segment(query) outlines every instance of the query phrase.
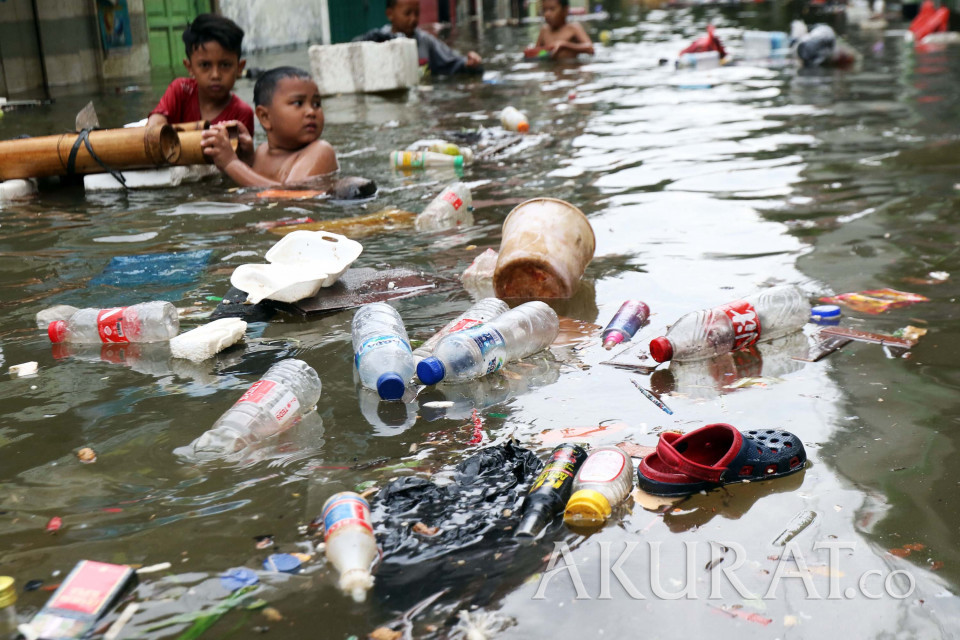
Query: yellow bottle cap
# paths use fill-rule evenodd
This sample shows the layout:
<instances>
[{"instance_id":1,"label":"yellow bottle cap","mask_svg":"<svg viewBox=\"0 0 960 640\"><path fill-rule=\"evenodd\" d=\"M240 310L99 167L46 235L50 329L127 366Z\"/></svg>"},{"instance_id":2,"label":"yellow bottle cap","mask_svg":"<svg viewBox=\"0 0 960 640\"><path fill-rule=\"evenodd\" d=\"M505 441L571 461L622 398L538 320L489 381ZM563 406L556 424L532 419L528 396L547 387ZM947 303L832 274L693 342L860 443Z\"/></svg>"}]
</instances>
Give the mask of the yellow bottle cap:
<instances>
[{"instance_id":1,"label":"yellow bottle cap","mask_svg":"<svg viewBox=\"0 0 960 640\"><path fill-rule=\"evenodd\" d=\"M584 489L573 494L567 503L564 515L564 522L571 526L588 526L602 524L612 513L611 505L605 496L596 491Z\"/></svg>"},{"instance_id":2,"label":"yellow bottle cap","mask_svg":"<svg viewBox=\"0 0 960 640\"><path fill-rule=\"evenodd\" d=\"M14 584L14 578L7 576L0 576L0 608L4 608L12 605L16 602L17 596Z\"/></svg>"}]
</instances>

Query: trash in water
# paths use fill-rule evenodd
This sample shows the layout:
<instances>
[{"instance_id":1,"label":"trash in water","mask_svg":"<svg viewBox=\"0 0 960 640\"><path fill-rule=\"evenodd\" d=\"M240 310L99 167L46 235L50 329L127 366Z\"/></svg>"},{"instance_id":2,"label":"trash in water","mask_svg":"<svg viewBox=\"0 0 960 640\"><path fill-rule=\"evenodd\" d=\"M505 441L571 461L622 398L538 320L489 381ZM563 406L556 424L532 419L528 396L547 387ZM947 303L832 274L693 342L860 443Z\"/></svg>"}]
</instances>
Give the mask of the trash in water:
<instances>
[{"instance_id":1,"label":"trash in water","mask_svg":"<svg viewBox=\"0 0 960 640\"><path fill-rule=\"evenodd\" d=\"M132 255L113 257L101 274L91 280L89 285L125 288L136 288L148 285L161 285L165 287L190 284L196 281L200 274L206 267L212 254L212 250L199 250L188 252Z\"/></svg>"},{"instance_id":2,"label":"trash in water","mask_svg":"<svg viewBox=\"0 0 960 640\"><path fill-rule=\"evenodd\" d=\"M51 323L46 330L51 343L78 343L87 344L110 343L146 343L167 341L176 336L179 330L179 319L176 308L169 302L155 301L128 306L103 309L80 309L67 320L59 320Z\"/></svg>"},{"instance_id":3,"label":"trash in water","mask_svg":"<svg viewBox=\"0 0 960 640\"><path fill-rule=\"evenodd\" d=\"M798 535L811 524L812 524L816 517L816 511L805 510L800 512L790 521L785 529L772 543L776 546L785 546L787 543Z\"/></svg>"},{"instance_id":4,"label":"trash in water","mask_svg":"<svg viewBox=\"0 0 960 640\"><path fill-rule=\"evenodd\" d=\"M432 167L453 167L458 173L462 170L464 163L463 156L453 156L442 153L437 153L429 151L391 151L390 156L391 166L395 169L407 170L414 169L424 169Z\"/></svg>"},{"instance_id":5,"label":"trash in water","mask_svg":"<svg viewBox=\"0 0 960 640\"><path fill-rule=\"evenodd\" d=\"M609 350L618 344L629 341L646 322L649 317L650 311L649 306L640 301L629 300L624 302L604 329L601 335L604 349Z\"/></svg>"},{"instance_id":6,"label":"trash in water","mask_svg":"<svg viewBox=\"0 0 960 640\"><path fill-rule=\"evenodd\" d=\"M823 302L837 304L842 304L856 311L876 315L892 309L905 307L920 302L926 302L930 299L919 294L900 291L888 288L873 290L867 290L859 292L841 294L834 296L819 298Z\"/></svg>"},{"instance_id":7,"label":"trash in water","mask_svg":"<svg viewBox=\"0 0 960 640\"><path fill-rule=\"evenodd\" d=\"M339 571L339 588L357 603L365 601L367 591L373 586L374 580L371 574L371 567L380 554L373 532L370 513L370 507L366 500L354 492L341 492L333 495L324 504L322 510L326 559Z\"/></svg>"},{"instance_id":8,"label":"trash in water","mask_svg":"<svg viewBox=\"0 0 960 640\"><path fill-rule=\"evenodd\" d=\"M823 325L835 325L839 324L841 313L840 307L836 305L818 305L811 308L811 322Z\"/></svg>"},{"instance_id":9,"label":"trash in water","mask_svg":"<svg viewBox=\"0 0 960 640\"><path fill-rule=\"evenodd\" d=\"M483 298L473 304L470 308L449 322L413 351L414 360L417 365L421 359L431 356L435 347L446 335L480 325L496 318L509 310L509 306L504 302L496 298Z\"/></svg>"},{"instance_id":10,"label":"trash in water","mask_svg":"<svg viewBox=\"0 0 960 640\"><path fill-rule=\"evenodd\" d=\"M62 518L58 516L53 516L48 522L45 527L45 531L49 533L55 533L61 529L63 523Z\"/></svg>"},{"instance_id":11,"label":"trash in water","mask_svg":"<svg viewBox=\"0 0 960 640\"><path fill-rule=\"evenodd\" d=\"M494 249L488 248L476 257L463 273L460 278L464 288L476 298L486 298L495 297L493 286L493 276L499 255Z\"/></svg>"},{"instance_id":12,"label":"trash in water","mask_svg":"<svg viewBox=\"0 0 960 640\"><path fill-rule=\"evenodd\" d=\"M833 336L863 342L908 349L912 348L922 334L915 331L908 331L902 336L874 333L841 327L827 327L820 330L819 336Z\"/></svg>"},{"instance_id":13,"label":"trash in water","mask_svg":"<svg viewBox=\"0 0 960 640\"><path fill-rule=\"evenodd\" d=\"M292 223L281 225L273 225L269 229L273 234L284 235L298 230L315 231L324 231L341 234L353 238L357 238L393 230L406 228L412 225L417 215L411 212L391 207L372 213L353 217L319 221L312 221L301 224Z\"/></svg>"},{"instance_id":14,"label":"trash in water","mask_svg":"<svg viewBox=\"0 0 960 640\"><path fill-rule=\"evenodd\" d=\"M15 365L9 367L8 373L13 376L19 377L23 377L35 375L38 370L38 363L35 361L28 362Z\"/></svg>"},{"instance_id":15,"label":"trash in water","mask_svg":"<svg viewBox=\"0 0 960 640\"><path fill-rule=\"evenodd\" d=\"M90 464L96 462L97 458L97 454L91 447L85 447L78 450L77 455L78 460L82 463L86 464Z\"/></svg>"},{"instance_id":16,"label":"trash in water","mask_svg":"<svg viewBox=\"0 0 960 640\"><path fill-rule=\"evenodd\" d=\"M403 321L398 312L388 304L380 302L363 306L355 313L352 324L352 336L354 360L361 384L368 389L376 390L382 400L401 400L406 390L407 382L413 377L414 363L409 340Z\"/></svg>"},{"instance_id":17,"label":"trash in water","mask_svg":"<svg viewBox=\"0 0 960 640\"><path fill-rule=\"evenodd\" d=\"M539 439L542 444L548 446L555 446L563 442L574 441L578 443L588 443L592 445L609 435L619 433L629 428L625 422L610 422L612 423L583 427L570 427L545 431L541 432Z\"/></svg>"},{"instance_id":18,"label":"trash in water","mask_svg":"<svg viewBox=\"0 0 960 640\"><path fill-rule=\"evenodd\" d=\"M761 377L746 377L737 379L732 383L723 387L729 389L737 389L749 387L758 387L765 388L770 385L783 382L783 379L774 377Z\"/></svg>"},{"instance_id":19,"label":"trash in water","mask_svg":"<svg viewBox=\"0 0 960 640\"><path fill-rule=\"evenodd\" d=\"M472 195L468 185L458 182L448 186L428 204L426 208L415 218L414 225L417 231L436 231L471 226L474 222L472 211Z\"/></svg>"},{"instance_id":20,"label":"trash in water","mask_svg":"<svg viewBox=\"0 0 960 640\"><path fill-rule=\"evenodd\" d=\"M278 553L269 555L263 562L263 566L265 570L286 573L298 573L301 568L301 563L299 559L290 554L282 553Z\"/></svg>"},{"instance_id":21,"label":"trash in water","mask_svg":"<svg viewBox=\"0 0 960 640\"><path fill-rule=\"evenodd\" d=\"M612 509L628 497L633 487L634 468L630 456L617 446L608 446L593 450L578 470L573 482L571 496L567 502L564 512L564 520L567 525L573 527L588 527L601 525L612 515Z\"/></svg>"},{"instance_id":22,"label":"trash in water","mask_svg":"<svg viewBox=\"0 0 960 640\"><path fill-rule=\"evenodd\" d=\"M586 451L577 444L564 444L555 448L544 468L531 487L523 505L523 514L515 535L530 538L537 536L553 519L556 515L562 512L569 499L575 475L587 457Z\"/></svg>"},{"instance_id":23,"label":"trash in water","mask_svg":"<svg viewBox=\"0 0 960 640\"><path fill-rule=\"evenodd\" d=\"M67 320L75 313L80 310L76 307L67 305L55 305L40 311L36 315L36 320L37 328L46 329L52 323L61 320Z\"/></svg>"},{"instance_id":24,"label":"trash in water","mask_svg":"<svg viewBox=\"0 0 960 640\"><path fill-rule=\"evenodd\" d=\"M107 610L116 604L121 594L136 581L136 575L131 567L84 560L79 562L49 600L27 625L21 625L22 631L26 637L43 638L79 638L88 633Z\"/></svg>"},{"instance_id":25,"label":"trash in water","mask_svg":"<svg viewBox=\"0 0 960 640\"><path fill-rule=\"evenodd\" d=\"M635 379L631 379L632 384L641 392L641 394L656 406L669 415L673 415L673 411L659 398L651 392L646 389Z\"/></svg>"},{"instance_id":26,"label":"trash in water","mask_svg":"<svg viewBox=\"0 0 960 640\"><path fill-rule=\"evenodd\" d=\"M223 587L228 591L233 592L243 587L255 585L259 583L259 578L255 572L247 568L242 567L230 569L220 576L220 581Z\"/></svg>"},{"instance_id":27,"label":"trash in water","mask_svg":"<svg viewBox=\"0 0 960 640\"><path fill-rule=\"evenodd\" d=\"M935 271L933 272L929 272L925 278L921 277L907 277L901 278L901 281L909 284L922 285L936 285L946 283L950 278L949 272L943 271Z\"/></svg>"},{"instance_id":28,"label":"trash in water","mask_svg":"<svg viewBox=\"0 0 960 640\"><path fill-rule=\"evenodd\" d=\"M247 323L237 318L221 318L176 336L170 340L171 357L191 360L193 362L201 362L211 357L242 339L247 327Z\"/></svg>"}]
</instances>

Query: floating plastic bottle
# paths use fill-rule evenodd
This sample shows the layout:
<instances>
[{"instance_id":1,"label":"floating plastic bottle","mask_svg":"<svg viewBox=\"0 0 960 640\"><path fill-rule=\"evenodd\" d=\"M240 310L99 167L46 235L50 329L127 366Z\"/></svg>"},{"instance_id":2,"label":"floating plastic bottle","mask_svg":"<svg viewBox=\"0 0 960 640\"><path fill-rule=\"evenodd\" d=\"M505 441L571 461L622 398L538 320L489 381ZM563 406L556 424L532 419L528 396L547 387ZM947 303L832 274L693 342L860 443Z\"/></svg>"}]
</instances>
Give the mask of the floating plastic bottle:
<instances>
[{"instance_id":1,"label":"floating plastic bottle","mask_svg":"<svg viewBox=\"0 0 960 640\"><path fill-rule=\"evenodd\" d=\"M524 133L529 132L529 123L525 114L512 106L507 106L502 111L500 115L501 126L506 130Z\"/></svg>"},{"instance_id":2,"label":"floating plastic bottle","mask_svg":"<svg viewBox=\"0 0 960 640\"><path fill-rule=\"evenodd\" d=\"M339 572L339 588L359 603L365 601L367 592L373 585L374 579L371 573L371 567L380 554L372 529L369 505L365 499L353 492L340 492L332 496L325 502L322 512L325 542L325 553L328 560Z\"/></svg>"},{"instance_id":3,"label":"floating plastic bottle","mask_svg":"<svg viewBox=\"0 0 960 640\"><path fill-rule=\"evenodd\" d=\"M427 151L420 151L416 152L406 151L392 151L390 157L392 167L396 169L423 169L429 167L452 167L456 169L462 169L464 162L463 156L453 156L442 153L438 153Z\"/></svg>"},{"instance_id":4,"label":"floating plastic bottle","mask_svg":"<svg viewBox=\"0 0 960 640\"><path fill-rule=\"evenodd\" d=\"M693 53L685 53L679 56L676 65L679 68L703 70L718 68L720 65L721 56L719 51L704 51Z\"/></svg>"},{"instance_id":5,"label":"floating plastic bottle","mask_svg":"<svg viewBox=\"0 0 960 640\"><path fill-rule=\"evenodd\" d=\"M715 308L692 312L680 318L665 335L650 341L650 353L657 362L693 360L697 360L744 348L761 341L768 341L800 329L809 319L811 311L810 304L803 292L793 285L783 285L767 289L742 299Z\"/></svg>"},{"instance_id":6,"label":"floating plastic bottle","mask_svg":"<svg viewBox=\"0 0 960 640\"><path fill-rule=\"evenodd\" d=\"M415 228L419 231L427 231L440 230L463 226L469 226L473 224L474 220L472 212L472 197L469 187L460 181L445 188L415 219Z\"/></svg>"},{"instance_id":7,"label":"floating plastic bottle","mask_svg":"<svg viewBox=\"0 0 960 640\"><path fill-rule=\"evenodd\" d=\"M435 153L439 153L454 156L463 156L463 164L472 164L474 157L472 149L444 141L434 141L428 146L427 150Z\"/></svg>"},{"instance_id":8,"label":"floating plastic bottle","mask_svg":"<svg viewBox=\"0 0 960 640\"><path fill-rule=\"evenodd\" d=\"M543 302L533 301L519 306L482 325L454 333L443 338L435 347L433 356L424 359L417 366L417 374L421 381L430 386L444 380L450 382L469 380L498 371L506 362L518 360L547 348L559 334L559 320L555 312Z\"/></svg>"},{"instance_id":9,"label":"floating plastic bottle","mask_svg":"<svg viewBox=\"0 0 960 640\"><path fill-rule=\"evenodd\" d=\"M15 605L17 597L14 578L7 576L0 576L0 638L4 639L13 638L17 631L17 618Z\"/></svg>"},{"instance_id":10,"label":"floating plastic bottle","mask_svg":"<svg viewBox=\"0 0 960 640\"><path fill-rule=\"evenodd\" d=\"M575 475L587 457L586 451L577 444L563 444L554 449L546 465L531 487L523 506L523 514L515 534L519 537L534 537L558 514L563 511L569 499Z\"/></svg>"},{"instance_id":11,"label":"floating plastic bottle","mask_svg":"<svg viewBox=\"0 0 960 640\"><path fill-rule=\"evenodd\" d=\"M414 371L413 359L407 333L399 313L387 303L379 302L366 305L357 310L353 319L352 336L355 361L361 384L366 388L376 390L383 400L398 400L402 398L408 381L412 378Z\"/></svg>"},{"instance_id":12,"label":"floating plastic bottle","mask_svg":"<svg viewBox=\"0 0 960 640\"><path fill-rule=\"evenodd\" d=\"M778 31L744 31L743 36L743 57L749 59L758 59L776 57L782 57L789 52L789 37L787 33Z\"/></svg>"},{"instance_id":13,"label":"floating plastic bottle","mask_svg":"<svg viewBox=\"0 0 960 640\"><path fill-rule=\"evenodd\" d=\"M413 351L415 365L432 354L437 344L445 337L453 333L481 325L498 317L509 310L509 306L498 298L490 297L479 300L468 309L451 321Z\"/></svg>"},{"instance_id":14,"label":"floating plastic bottle","mask_svg":"<svg viewBox=\"0 0 960 640\"><path fill-rule=\"evenodd\" d=\"M572 495L565 506L564 519L569 526L595 526L603 524L612 512L612 507L623 501L629 494L633 485L633 466L631 458L617 446L608 446L593 450L578 471L572 485Z\"/></svg>"},{"instance_id":15,"label":"floating plastic bottle","mask_svg":"<svg viewBox=\"0 0 960 640\"><path fill-rule=\"evenodd\" d=\"M311 410L316 404L321 394L321 382L315 370L303 361L295 359L287 359L274 364L259 381L250 386L235 404L217 420L213 427L194 441L190 446L193 453L205 457L227 455L240 451L290 427L297 417Z\"/></svg>"},{"instance_id":16,"label":"floating plastic bottle","mask_svg":"<svg viewBox=\"0 0 960 640\"><path fill-rule=\"evenodd\" d=\"M650 313L649 306L640 301L629 300L624 302L611 320L604 329L602 333L603 346L607 350L620 343L629 341L646 322Z\"/></svg>"},{"instance_id":17,"label":"floating plastic bottle","mask_svg":"<svg viewBox=\"0 0 960 640\"><path fill-rule=\"evenodd\" d=\"M48 327L48 336L52 342L97 343L118 343L167 341L176 336L179 331L179 321L176 308L169 302L156 301L129 306L104 309L81 308L67 320L59 320L51 323Z\"/></svg>"}]
</instances>

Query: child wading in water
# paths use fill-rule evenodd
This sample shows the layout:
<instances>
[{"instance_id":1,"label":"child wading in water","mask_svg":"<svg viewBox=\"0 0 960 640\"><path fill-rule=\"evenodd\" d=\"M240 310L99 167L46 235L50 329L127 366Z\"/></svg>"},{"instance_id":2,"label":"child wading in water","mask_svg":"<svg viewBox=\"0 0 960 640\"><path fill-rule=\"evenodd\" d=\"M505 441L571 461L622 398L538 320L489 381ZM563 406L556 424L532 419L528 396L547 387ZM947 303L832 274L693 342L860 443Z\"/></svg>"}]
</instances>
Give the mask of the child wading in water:
<instances>
[{"instance_id":1,"label":"child wading in water","mask_svg":"<svg viewBox=\"0 0 960 640\"><path fill-rule=\"evenodd\" d=\"M212 158L217 167L242 186L275 186L300 183L313 176L329 174L339 169L335 151L329 143L320 139L324 124L324 120L319 89L307 71L293 67L279 67L268 71L259 78L253 90L256 114L267 137L267 142L258 146L251 167L240 160L230 144L225 125L215 126L203 133L202 146L206 155Z\"/></svg>"},{"instance_id":2,"label":"child wading in water","mask_svg":"<svg viewBox=\"0 0 960 640\"><path fill-rule=\"evenodd\" d=\"M594 54L593 42L579 23L567 23L569 0L542 0L543 15L545 22L539 34L536 46L548 50L553 59L572 59L581 53Z\"/></svg>"}]
</instances>

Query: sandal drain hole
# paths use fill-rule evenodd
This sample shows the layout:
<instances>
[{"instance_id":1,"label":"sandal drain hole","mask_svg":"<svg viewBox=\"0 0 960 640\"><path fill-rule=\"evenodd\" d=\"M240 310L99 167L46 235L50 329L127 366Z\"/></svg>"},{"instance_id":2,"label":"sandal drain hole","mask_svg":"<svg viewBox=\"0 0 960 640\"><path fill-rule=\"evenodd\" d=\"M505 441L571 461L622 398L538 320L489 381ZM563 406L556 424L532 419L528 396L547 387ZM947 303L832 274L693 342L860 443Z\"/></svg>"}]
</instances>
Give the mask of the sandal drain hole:
<instances>
[{"instance_id":1,"label":"sandal drain hole","mask_svg":"<svg viewBox=\"0 0 960 640\"><path fill-rule=\"evenodd\" d=\"M753 466L750 465L741 467L739 472L739 476L748 476L753 474Z\"/></svg>"},{"instance_id":2,"label":"sandal drain hole","mask_svg":"<svg viewBox=\"0 0 960 640\"><path fill-rule=\"evenodd\" d=\"M766 467L765 472L768 475L776 473L777 469L776 465L775 464L771 464Z\"/></svg>"}]
</instances>

